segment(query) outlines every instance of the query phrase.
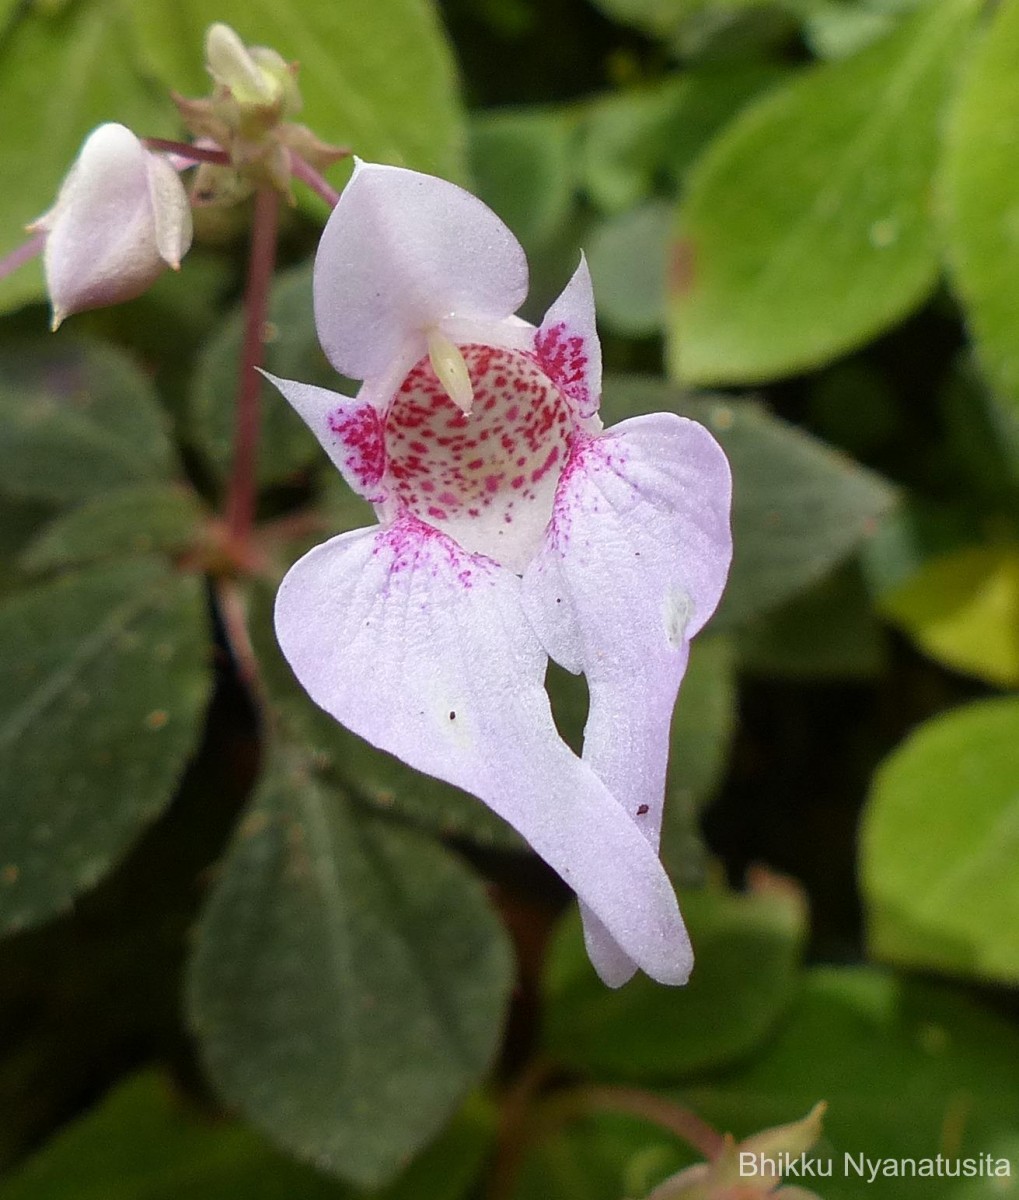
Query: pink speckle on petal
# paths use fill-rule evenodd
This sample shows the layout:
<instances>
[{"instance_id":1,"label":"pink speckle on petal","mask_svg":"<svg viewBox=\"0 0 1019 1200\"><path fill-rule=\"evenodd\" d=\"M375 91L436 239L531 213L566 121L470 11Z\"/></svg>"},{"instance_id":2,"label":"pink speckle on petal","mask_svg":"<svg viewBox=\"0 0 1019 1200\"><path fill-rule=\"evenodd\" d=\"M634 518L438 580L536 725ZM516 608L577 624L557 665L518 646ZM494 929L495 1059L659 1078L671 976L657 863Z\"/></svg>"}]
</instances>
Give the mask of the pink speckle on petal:
<instances>
[{"instance_id":1,"label":"pink speckle on petal","mask_svg":"<svg viewBox=\"0 0 1019 1200\"><path fill-rule=\"evenodd\" d=\"M328 429L342 442L346 452L346 467L363 488L372 488L382 479L386 465L384 433L383 425L374 407L366 404L355 408L339 407L327 416Z\"/></svg>"},{"instance_id":2,"label":"pink speckle on petal","mask_svg":"<svg viewBox=\"0 0 1019 1200\"><path fill-rule=\"evenodd\" d=\"M538 361L549 376L580 410L586 410L590 404L588 377L589 358L582 335L569 332L565 322L558 322L538 331L535 336L535 349Z\"/></svg>"},{"instance_id":3,"label":"pink speckle on petal","mask_svg":"<svg viewBox=\"0 0 1019 1200\"><path fill-rule=\"evenodd\" d=\"M390 405L384 433L389 455L388 476L396 496L412 514L436 523L452 535L487 553L509 552L518 562L520 540L523 534L491 541L492 531L510 522L504 515L513 499L535 511L528 525L538 538L551 512L555 468L564 463L573 419L562 392L530 354L477 344L461 346L474 389L474 404L468 416L458 410L439 382L427 357L420 360L405 378Z\"/></svg>"}]
</instances>

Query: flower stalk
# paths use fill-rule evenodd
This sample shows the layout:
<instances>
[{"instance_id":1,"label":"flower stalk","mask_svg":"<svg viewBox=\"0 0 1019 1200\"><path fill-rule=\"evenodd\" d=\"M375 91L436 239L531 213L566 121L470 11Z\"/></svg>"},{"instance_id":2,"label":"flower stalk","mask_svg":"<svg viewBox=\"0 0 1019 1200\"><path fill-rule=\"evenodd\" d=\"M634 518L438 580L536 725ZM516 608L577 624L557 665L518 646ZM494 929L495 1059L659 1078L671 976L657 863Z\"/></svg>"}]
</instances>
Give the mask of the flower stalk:
<instances>
[{"instance_id":1,"label":"flower stalk","mask_svg":"<svg viewBox=\"0 0 1019 1200\"><path fill-rule=\"evenodd\" d=\"M254 517L257 492L257 459L260 423L259 393L261 382L257 369L262 363L269 290L275 264L279 217L279 194L273 188L263 187L256 192L251 236L249 265L244 305L245 318L236 403L233 464L226 506L228 537L235 559L241 563L247 560Z\"/></svg>"},{"instance_id":2,"label":"flower stalk","mask_svg":"<svg viewBox=\"0 0 1019 1200\"><path fill-rule=\"evenodd\" d=\"M0 279L4 278L44 251L46 237L44 233L40 233L33 236L0 259Z\"/></svg>"}]
</instances>

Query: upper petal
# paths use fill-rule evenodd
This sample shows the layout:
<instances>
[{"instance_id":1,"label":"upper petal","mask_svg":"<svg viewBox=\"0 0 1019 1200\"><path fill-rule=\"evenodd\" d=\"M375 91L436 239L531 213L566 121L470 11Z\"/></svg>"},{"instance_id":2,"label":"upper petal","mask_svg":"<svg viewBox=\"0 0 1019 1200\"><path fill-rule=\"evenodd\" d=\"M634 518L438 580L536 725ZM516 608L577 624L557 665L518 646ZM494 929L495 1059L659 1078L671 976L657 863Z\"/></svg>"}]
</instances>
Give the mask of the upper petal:
<instances>
[{"instance_id":1,"label":"upper petal","mask_svg":"<svg viewBox=\"0 0 1019 1200\"><path fill-rule=\"evenodd\" d=\"M655 853L604 786L558 737L543 684L545 656L520 608L520 579L485 557L464 552L450 538L405 515L388 528L356 531L317 547L294 566L281 587L275 612L278 640L297 677L316 702L354 732L415 767L475 794L512 824L585 901L631 958L656 979L671 983L685 982L691 963L689 945L670 883Z\"/></svg>"},{"instance_id":2,"label":"upper petal","mask_svg":"<svg viewBox=\"0 0 1019 1200\"><path fill-rule=\"evenodd\" d=\"M423 341L425 331L447 317L499 322L515 312L527 294L527 266L524 252L510 230L484 203L453 183L405 169L359 162L331 215L319 245L314 272L315 311L319 338L329 359L341 373L361 380L384 372L410 341Z\"/></svg>"},{"instance_id":3,"label":"upper petal","mask_svg":"<svg viewBox=\"0 0 1019 1200\"><path fill-rule=\"evenodd\" d=\"M591 417L600 406L602 374L601 346L597 335L593 287L586 259L582 254L580 264L565 289L549 309L535 336L535 352L542 367L568 398L581 418Z\"/></svg>"},{"instance_id":4,"label":"upper petal","mask_svg":"<svg viewBox=\"0 0 1019 1200\"><path fill-rule=\"evenodd\" d=\"M590 704L583 756L652 846L658 847L672 711L687 662L689 640L711 615L721 595L731 558L729 523L731 484L728 464L719 446L703 427L673 414L657 414L624 422L600 437L580 439L561 479L548 537L523 579L524 608L550 655L572 671L584 670L589 680ZM585 933L590 955L604 976L623 983L628 974L625 956L585 913Z\"/></svg>"}]
</instances>

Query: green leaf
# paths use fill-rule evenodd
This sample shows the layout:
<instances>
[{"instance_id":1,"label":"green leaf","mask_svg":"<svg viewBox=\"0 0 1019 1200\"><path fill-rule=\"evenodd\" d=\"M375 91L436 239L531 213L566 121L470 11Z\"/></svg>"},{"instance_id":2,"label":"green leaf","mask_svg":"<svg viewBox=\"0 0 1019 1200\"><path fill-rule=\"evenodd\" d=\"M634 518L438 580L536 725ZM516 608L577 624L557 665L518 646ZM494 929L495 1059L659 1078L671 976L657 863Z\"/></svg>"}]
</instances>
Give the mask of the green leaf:
<instances>
[{"instance_id":1,"label":"green leaf","mask_svg":"<svg viewBox=\"0 0 1019 1200\"><path fill-rule=\"evenodd\" d=\"M822 58L842 58L858 52L871 43L892 31L908 13L931 0L848 0L821 0L806 17L804 33L811 48Z\"/></svg>"},{"instance_id":2,"label":"green leaf","mask_svg":"<svg viewBox=\"0 0 1019 1200\"><path fill-rule=\"evenodd\" d=\"M48 15L24 5L0 46L0 109L4 114L4 171L9 184L0 191L0 257L25 240L24 226L49 210L86 134L103 120L118 120L143 135L168 136L174 128L169 98L161 99L137 68L122 10L117 0L90 0L68 6L58 14ZM37 260L0 282L0 312L45 296L41 266Z\"/></svg>"},{"instance_id":3,"label":"green leaf","mask_svg":"<svg viewBox=\"0 0 1019 1200\"><path fill-rule=\"evenodd\" d=\"M888 483L750 402L690 397L651 378L619 377L607 379L603 414L607 423L644 411L677 410L705 424L719 441L731 462L734 484L734 564L714 627L738 624L773 607L818 581L876 531L878 519L891 507L895 495Z\"/></svg>"},{"instance_id":4,"label":"green leaf","mask_svg":"<svg viewBox=\"0 0 1019 1200\"><path fill-rule=\"evenodd\" d=\"M589 244L589 258L600 320L623 335L635 337L653 335L661 329L665 316L665 278L669 241L673 219L672 205L661 201L652 201L608 220L597 226Z\"/></svg>"},{"instance_id":5,"label":"green leaf","mask_svg":"<svg viewBox=\"0 0 1019 1200\"><path fill-rule=\"evenodd\" d=\"M197 496L183 486L170 484L120 488L105 495L97 496L51 522L33 540L22 557L22 566L29 571L38 572L71 565L80 565L104 559L160 553L179 553L195 547L201 538L204 510Z\"/></svg>"},{"instance_id":6,"label":"green leaf","mask_svg":"<svg viewBox=\"0 0 1019 1200\"><path fill-rule=\"evenodd\" d=\"M0 1200L172 1200L184 1193L192 1200L356 1200L359 1193L277 1152L251 1130L192 1108L157 1073L144 1073L119 1086L97 1107L59 1134L8 1179L0 1183ZM457 1117L447 1133L391 1188L373 1194L374 1200L457 1200L466 1193L462 1176L477 1173L492 1131L493 1117L484 1105L473 1103Z\"/></svg>"},{"instance_id":7,"label":"green leaf","mask_svg":"<svg viewBox=\"0 0 1019 1200\"><path fill-rule=\"evenodd\" d=\"M763 381L814 368L860 345L902 319L927 296L938 274L938 246L929 203L944 99L959 58L959 48L979 6L976 0L945 0L925 8L893 34L851 58L818 67L745 109L710 148L691 178L681 218L681 244L673 286L671 364L680 379L700 383Z\"/></svg>"},{"instance_id":8,"label":"green leaf","mask_svg":"<svg viewBox=\"0 0 1019 1200\"><path fill-rule=\"evenodd\" d=\"M929 560L899 585L881 597L879 606L882 613L906 632L925 653L948 666L1002 687L1019 686L1019 547L1011 545L969 546Z\"/></svg>"},{"instance_id":9,"label":"green leaf","mask_svg":"<svg viewBox=\"0 0 1019 1200\"><path fill-rule=\"evenodd\" d=\"M567 217L573 198L573 123L567 110L548 107L532 107L484 112L474 117L470 127L470 162L476 185L474 190L505 222L528 250L539 250L554 234Z\"/></svg>"},{"instance_id":10,"label":"green leaf","mask_svg":"<svg viewBox=\"0 0 1019 1200\"><path fill-rule=\"evenodd\" d=\"M168 805L200 733L211 684L205 595L198 578L172 574L156 561L139 560L91 570L19 593L0 607L0 655L5 665L5 685L0 698L0 876L0 928L11 931L45 919L67 907L77 893L93 884L116 863L140 832Z\"/></svg>"},{"instance_id":11,"label":"green leaf","mask_svg":"<svg viewBox=\"0 0 1019 1200\"><path fill-rule=\"evenodd\" d=\"M330 772L344 790L383 813L388 812L444 836L462 837L479 844L511 849L522 848L522 841L512 828L474 797L446 783L417 772L394 757L369 745L316 706L296 681L274 638L271 610L273 596L263 589L253 595L254 616L251 627L259 662L274 709L290 734L314 750L321 768Z\"/></svg>"},{"instance_id":12,"label":"green leaf","mask_svg":"<svg viewBox=\"0 0 1019 1200\"><path fill-rule=\"evenodd\" d=\"M586 119L581 159L584 181L596 205L609 214L619 214L655 194L667 177L682 183L688 170L713 136L755 94L778 81L785 74L780 67L755 62L714 63L677 73L653 85L611 94L594 102Z\"/></svg>"},{"instance_id":13,"label":"green leaf","mask_svg":"<svg viewBox=\"0 0 1019 1200\"><path fill-rule=\"evenodd\" d=\"M1015 865L1019 842L1019 700L1009 698L970 704L925 723L882 765L875 779L864 820L861 847L862 886L868 913L869 941L875 953L896 962L1011 982L1019 981L1019 932L1015 920L1019 883Z\"/></svg>"},{"instance_id":14,"label":"green leaf","mask_svg":"<svg viewBox=\"0 0 1019 1200\"><path fill-rule=\"evenodd\" d=\"M299 85L305 105L301 117L326 141L349 146L363 159L403 164L449 177L464 177L464 130L453 59L435 8L425 0L377 0L369 8L355 0L302 0L301 4L282 7L270 0L125 0L144 63L163 85L189 95L203 95L211 89L203 61L204 32L215 20L230 24L247 44L267 45L300 65Z\"/></svg>"},{"instance_id":15,"label":"green leaf","mask_svg":"<svg viewBox=\"0 0 1019 1200\"><path fill-rule=\"evenodd\" d=\"M854 564L838 569L779 608L755 618L739 631L737 642L741 669L752 674L784 678L817 679L874 677L881 667L883 646L880 629L858 568Z\"/></svg>"},{"instance_id":16,"label":"green leaf","mask_svg":"<svg viewBox=\"0 0 1019 1200\"><path fill-rule=\"evenodd\" d=\"M190 407L190 435L222 479L229 473L233 454L235 400L244 322L243 305L238 304L209 340L197 364ZM265 369L277 376L339 390L352 394L355 386L347 384L327 362L317 339L312 304L312 262L278 274L271 290L268 313L271 336L265 348ZM302 420L272 384L263 379L259 391L261 423L257 477L263 486L283 481L311 465L326 462L321 448Z\"/></svg>"},{"instance_id":17,"label":"green leaf","mask_svg":"<svg viewBox=\"0 0 1019 1200\"><path fill-rule=\"evenodd\" d=\"M1019 341L1014 320L1019 297L1019 226L1016 219L1013 131L1019 121L1019 81L1013 68L1019 49L1019 1L1002 0L969 60L948 124L942 178L942 215L951 276L961 298L975 339L979 358L993 384L1019 405Z\"/></svg>"},{"instance_id":18,"label":"green leaf","mask_svg":"<svg viewBox=\"0 0 1019 1200\"><path fill-rule=\"evenodd\" d=\"M983 1156L1014 1138L1019 1086L1014 1066L1019 1056L1019 1036L1011 1025L947 989L901 979L873 968L815 968L806 975L802 994L771 1041L746 1069L685 1091L679 1099L717 1127L741 1138L800 1116L819 1099L828 1100L823 1141L814 1153L831 1165L831 1176L815 1183L824 1200L860 1200L862 1194L880 1200L986 1200L1001 1194L1002 1179L900 1178L879 1175L872 1184L845 1167L845 1155L881 1158Z\"/></svg>"},{"instance_id":19,"label":"green leaf","mask_svg":"<svg viewBox=\"0 0 1019 1200\"><path fill-rule=\"evenodd\" d=\"M629 1115L611 1113L583 1114L568 1123L550 1121L538 1128L535 1140L527 1149L512 1200L618 1200L622 1197L644 1197L660 1182L695 1159L678 1139L657 1126Z\"/></svg>"},{"instance_id":20,"label":"green leaf","mask_svg":"<svg viewBox=\"0 0 1019 1200\"><path fill-rule=\"evenodd\" d=\"M101 496L113 488L167 481L176 471L175 455L167 434L167 422L149 381L125 355L108 347L60 338L44 344L20 343L17 356L6 356L0 370L0 490L13 497L62 503L75 502Z\"/></svg>"},{"instance_id":21,"label":"green leaf","mask_svg":"<svg viewBox=\"0 0 1019 1200\"><path fill-rule=\"evenodd\" d=\"M267 771L231 846L202 922L190 976L189 1008L208 1068L223 1096L273 1139L298 1156L357 1184L375 1187L391 1180L409 1156L435 1136L464 1094L490 1064L500 1038L511 979L509 946L476 881L453 857L427 837L371 817L356 816L343 794L316 778L310 756L290 745L273 749Z\"/></svg>"},{"instance_id":22,"label":"green leaf","mask_svg":"<svg viewBox=\"0 0 1019 1200\"><path fill-rule=\"evenodd\" d=\"M681 989L661 987L642 975L616 991L601 986L586 956L577 910L566 920L554 944L548 968L545 1046L558 1062L579 1070L638 1080L674 1080L694 1072L730 1064L746 1056L770 1032L792 999L805 935L805 912L800 894L787 885L775 883L754 894L741 895L708 889L683 893L681 905L695 951L695 969L689 985Z\"/></svg>"}]
</instances>

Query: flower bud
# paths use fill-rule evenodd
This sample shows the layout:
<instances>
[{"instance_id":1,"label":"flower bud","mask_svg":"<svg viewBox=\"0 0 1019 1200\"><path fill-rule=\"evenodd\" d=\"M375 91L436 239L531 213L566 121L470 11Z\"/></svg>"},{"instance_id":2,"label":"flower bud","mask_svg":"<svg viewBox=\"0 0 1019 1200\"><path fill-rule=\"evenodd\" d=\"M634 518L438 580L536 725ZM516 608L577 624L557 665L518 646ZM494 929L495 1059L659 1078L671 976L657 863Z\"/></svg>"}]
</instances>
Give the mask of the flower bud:
<instances>
[{"instance_id":1,"label":"flower bud","mask_svg":"<svg viewBox=\"0 0 1019 1200\"><path fill-rule=\"evenodd\" d=\"M273 110L275 119L297 112L302 104L292 67L275 50L265 47L247 47L232 28L222 23L215 23L207 30L205 47L207 68L215 83L228 94L242 114L247 110L264 111Z\"/></svg>"},{"instance_id":2,"label":"flower bud","mask_svg":"<svg viewBox=\"0 0 1019 1200\"><path fill-rule=\"evenodd\" d=\"M728 1136L721 1152L714 1161L687 1168L664 1182L649 1195L646 1200L819 1200L813 1192L793 1186L781 1186L781 1177L819 1140L826 1104L818 1104L800 1121L762 1131L737 1144Z\"/></svg>"},{"instance_id":3,"label":"flower bud","mask_svg":"<svg viewBox=\"0 0 1019 1200\"><path fill-rule=\"evenodd\" d=\"M74 164L62 184L54 207L30 228L45 231L44 269L53 311L53 329L69 314L130 300L145 291L167 266L177 269L192 240L191 207L176 172L163 156L148 151L131 131L119 124L107 123L94 130L85 141Z\"/></svg>"}]
</instances>

